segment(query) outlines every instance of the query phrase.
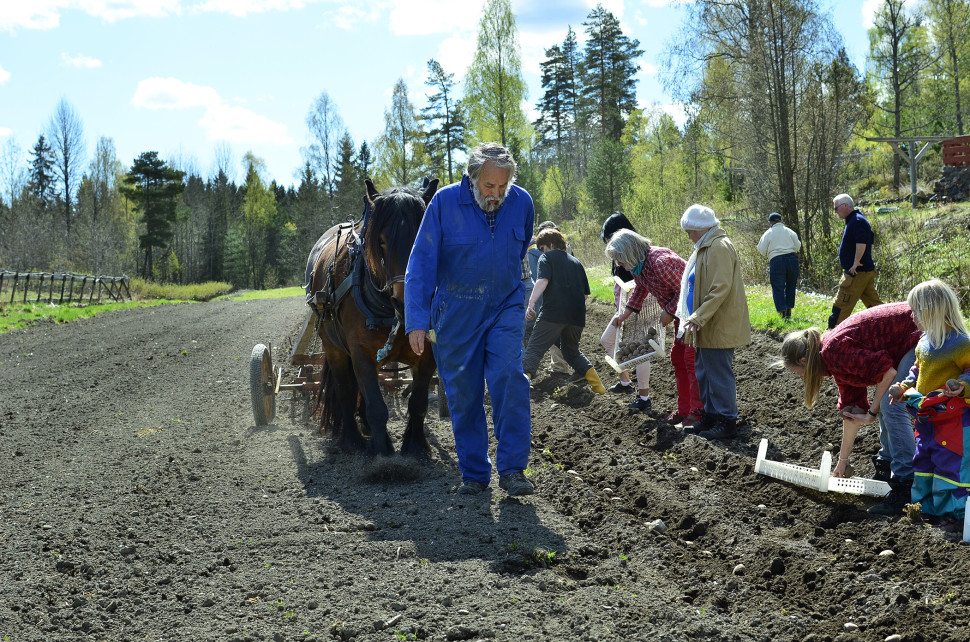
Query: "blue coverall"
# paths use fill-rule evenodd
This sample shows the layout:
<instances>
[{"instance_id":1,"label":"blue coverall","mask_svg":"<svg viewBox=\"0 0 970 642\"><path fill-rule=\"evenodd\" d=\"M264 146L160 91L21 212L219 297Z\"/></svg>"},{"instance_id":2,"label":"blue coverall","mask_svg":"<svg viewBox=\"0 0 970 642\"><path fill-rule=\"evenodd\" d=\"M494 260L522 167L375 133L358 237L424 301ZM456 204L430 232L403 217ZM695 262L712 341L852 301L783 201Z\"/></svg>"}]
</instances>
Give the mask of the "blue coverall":
<instances>
[{"instance_id":1,"label":"blue coverall","mask_svg":"<svg viewBox=\"0 0 970 642\"><path fill-rule=\"evenodd\" d=\"M533 235L534 207L529 193L513 184L497 215L494 233L489 227L483 210L475 203L467 174L462 181L439 190L428 206L411 253L405 277L405 331L433 329L435 334L434 354L450 410L460 472L463 480L489 484L492 463L488 456L489 439L484 406L484 385L488 384L496 442L496 467L500 475L522 471L528 466L531 432L529 384L522 367L524 296L522 281L522 261Z\"/></svg>"}]
</instances>

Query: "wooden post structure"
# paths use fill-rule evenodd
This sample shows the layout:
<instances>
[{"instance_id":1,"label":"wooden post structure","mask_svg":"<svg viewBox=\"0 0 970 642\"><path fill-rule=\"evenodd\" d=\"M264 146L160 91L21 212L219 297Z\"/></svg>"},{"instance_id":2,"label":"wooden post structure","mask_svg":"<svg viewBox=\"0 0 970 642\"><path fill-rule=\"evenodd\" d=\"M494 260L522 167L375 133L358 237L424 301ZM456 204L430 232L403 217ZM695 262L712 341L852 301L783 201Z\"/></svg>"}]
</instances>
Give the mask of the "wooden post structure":
<instances>
[{"instance_id":1,"label":"wooden post structure","mask_svg":"<svg viewBox=\"0 0 970 642\"><path fill-rule=\"evenodd\" d=\"M917 205L917 193L916 182L918 163L930 145L947 140L953 137L948 135L940 136L926 136L913 135L898 137L867 137L866 140L874 142L888 142L894 150L909 166L911 193L910 200L914 210ZM904 150L899 146L904 142L908 147ZM923 142L923 146L916 152L919 142Z\"/></svg>"}]
</instances>

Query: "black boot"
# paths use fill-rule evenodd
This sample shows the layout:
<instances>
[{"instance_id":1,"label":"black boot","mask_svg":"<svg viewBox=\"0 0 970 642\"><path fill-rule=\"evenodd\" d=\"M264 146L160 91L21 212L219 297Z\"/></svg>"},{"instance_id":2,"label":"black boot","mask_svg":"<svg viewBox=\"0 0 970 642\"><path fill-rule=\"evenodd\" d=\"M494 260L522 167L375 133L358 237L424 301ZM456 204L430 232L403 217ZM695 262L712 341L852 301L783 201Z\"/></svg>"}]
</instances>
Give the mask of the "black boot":
<instances>
[{"instance_id":1,"label":"black boot","mask_svg":"<svg viewBox=\"0 0 970 642\"><path fill-rule=\"evenodd\" d=\"M687 434L697 434L710 429L716 426L720 419L720 415L711 413L703 412L700 420L691 426L685 425L683 427L683 432Z\"/></svg>"},{"instance_id":2,"label":"black boot","mask_svg":"<svg viewBox=\"0 0 970 642\"><path fill-rule=\"evenodd\" d=\"M872 479L882 481L889 482L891 477L890 461L886 459L881 458L877 455L874 455L870 458L873 464L874 472Z\"/></svg>"},{"instance_id":3,"label":"black boot","mask_svg":"<svg viewBox=\"0 0 970 642\"><path fill-rule=\"evenodd\" d=\"M735 419L723 416L718 416L718 420L716 424L710 428L699 433L700 437L710 440L726 440L734 438L737 433L737 420Z\"/></svg>"},{"instance_id":4,"label":"black boot","mask_svg":"<svg viewBox=\"0 0 970 642\"><path fill-rule=\"evenodd\" d=\"M913 477L905 478L892 478L889 482L891 489L889 493L881 503L872 506L867 510L868 514L887 516L899 516L906 504L911 503L911 490L913 482Z\"/></svg>"}]
</instances>

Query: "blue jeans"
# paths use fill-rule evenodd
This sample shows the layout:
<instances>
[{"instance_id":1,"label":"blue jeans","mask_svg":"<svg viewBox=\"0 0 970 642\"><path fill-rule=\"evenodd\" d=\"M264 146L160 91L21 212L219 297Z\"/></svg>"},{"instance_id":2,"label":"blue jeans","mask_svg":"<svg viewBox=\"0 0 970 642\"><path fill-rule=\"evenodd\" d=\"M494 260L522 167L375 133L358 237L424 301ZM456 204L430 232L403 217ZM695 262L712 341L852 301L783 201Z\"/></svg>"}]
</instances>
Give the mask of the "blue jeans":
<instances>
[{"instance_id":1,"label":"blue jeans","mask_svg":"<svg viewBox=\"0 0 970 642\"><path fill-rule=\"evenodd\" d=\"M779 313L793 309L795 305L795 299L796 287L799 275L799 264L797 254L791 253L774 257L769 261L769 278L771 286L774 305Z\"/></svg>"},{"instance_id":2,"label":"blue jeans","mask_svg":"<svg viewBox=\"0 0 970 642\"><path fill-rule=\"evenodd\" d=\"M738 416L736 382L733 366L734 349L697 348L695 356L695 370L705 414L716 414L732 420L737 420Z\"/></svg>"},{"instance_id":3,"label":"blue jeans","mask_svg":"<svg viewBox=\"0 0 970 642\"><path fill-rule=\"evenodd\" d=\"M888 393L880 401L879 424L880 430L879 437L881 446L877 457L889 460L893 478L913 477L913 460L915 453L914 419L901 401L890 405ZM895 382L905 379L915 361L915 348L907 352L898 363Z\"/></svg>"}]
</instances>

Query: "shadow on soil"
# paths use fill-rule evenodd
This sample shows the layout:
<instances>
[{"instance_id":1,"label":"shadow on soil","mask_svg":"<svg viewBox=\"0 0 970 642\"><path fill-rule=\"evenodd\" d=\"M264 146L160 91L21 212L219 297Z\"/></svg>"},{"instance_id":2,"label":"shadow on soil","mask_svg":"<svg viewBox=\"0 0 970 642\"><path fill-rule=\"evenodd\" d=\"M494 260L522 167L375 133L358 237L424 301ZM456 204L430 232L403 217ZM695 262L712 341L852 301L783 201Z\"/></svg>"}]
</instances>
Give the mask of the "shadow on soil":
<instances>
[{"instance_id":1,"label":"shadow on soil","mask_svg":"<svg viewBox=\"0 0 970 642\"><path fill-rule=\"evenodd\" d=\"M298 476L308 497L323 497L336 503L344 510L369 520L369 539L376 541L413 542L416 557L433 561L455 561L481 559L490 562L493 572L519 574L550 566L564 559L568 552L563 537L541 524L531 498L520 500L507 497L495 484L480 495L466 496L455 493L460 481L449 453L432 437L432 447L443 459L424 463L398 456L374 459L325 450L308 454L297 436L288 439Z\"/></svg>"}]
</instances>

